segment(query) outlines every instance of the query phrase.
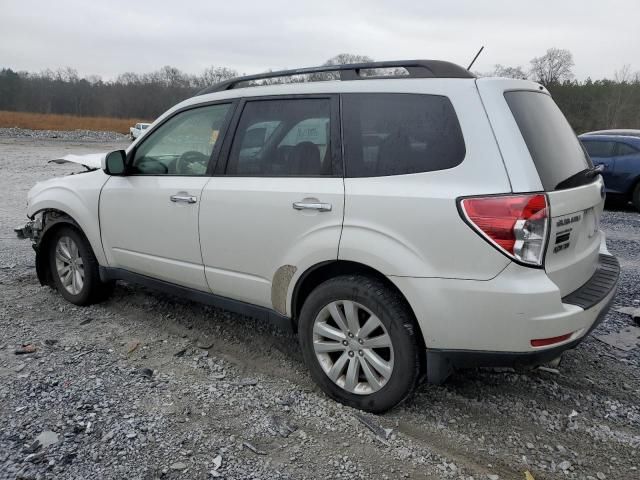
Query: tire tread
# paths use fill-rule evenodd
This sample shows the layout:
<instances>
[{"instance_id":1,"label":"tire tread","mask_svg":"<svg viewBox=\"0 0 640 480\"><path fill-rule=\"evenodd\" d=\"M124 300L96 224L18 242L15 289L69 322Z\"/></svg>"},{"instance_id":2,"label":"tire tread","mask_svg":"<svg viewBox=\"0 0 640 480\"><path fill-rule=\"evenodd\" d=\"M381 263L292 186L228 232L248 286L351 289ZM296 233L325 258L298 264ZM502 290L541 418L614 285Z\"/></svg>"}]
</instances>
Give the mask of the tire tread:
<instances>
[{"instance_id":1,"label":"tire tread","mask_svg":"<svg viewBox=\"0 0 640 480\"><path fill-rule=\"evenodd\" d=\"M305 328L310 321L312 325L316 312L309 311L315 299L327 291L334 289L342 289L365 294L377 305L384 305L392 322L397 322L406 335L409 343L412 356L412 370L402 372L409 377L406 382L407 386L404 392L393 392L392 398L382 398L371 401L367 397L373 397L383 392L378 392L365 396L359 396L342 391L338 386L330 387L334 383L325 376L325 381L318 382L320 386L328 395L346 405L375 413L381 413L405 401L412 396L419 382L421 375L423 358L420 354L421 350L418 336L420 332L412 312L403 297L398 293L389 288L380 280L370 276L355 274L348 274L335 277L320 284L307 298L301 310L301 316L300 341L305 359L313 375L315 366L311 366L309 362L317 362L314 351L306 352L303 336L308 333Z\"/></svg>"}]
</instances>

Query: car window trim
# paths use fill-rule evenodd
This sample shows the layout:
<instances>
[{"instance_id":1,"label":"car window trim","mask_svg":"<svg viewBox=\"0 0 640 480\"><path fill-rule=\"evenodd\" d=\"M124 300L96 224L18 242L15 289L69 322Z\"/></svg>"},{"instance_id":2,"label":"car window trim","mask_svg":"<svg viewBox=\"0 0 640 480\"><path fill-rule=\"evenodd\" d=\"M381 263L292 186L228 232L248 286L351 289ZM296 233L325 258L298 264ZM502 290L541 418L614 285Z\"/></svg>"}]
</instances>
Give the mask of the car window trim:
<instances>
[{"instance_id":1,"label":"car window trim","mask_svg":"<svg viewBox=\"0 0 640 480\"><path fill-rule=\"evenodd\" d=\"M224 99L200 103L186 106L175 111L165 118L146 133L145 137L129 151L127 155L125 172L126 176L157 177L208 177L212 176L216 165L220 159L220 152L225 138L238 105L238 99ZM131 173L131 169L134 158L137 151L159 128L178 115L188 111L216 105L230 105L219 131L219 137L213 149L208 161L207 168L204 174L198 175L158 174L154 173Z\"/></svg>"},{"instance_id":2,"label":"car window trim","mask_svg":"<svg viewBox=\"0 0 640 480\"><path fill-rule=\"evenodd\" d=\"M221 176L235 178L343 178L344 173L342 153L342 146L340 133L341 129L341 123L338 94L292 94L286 95L253 96L240 98L223 143L221 147L218 163L214 172L213 176ZM238 133L237 131L244 108L247 103L257 101L300 100L306 99L320 99L329 100L330 108L330 151L332 162L332 171L330 175L264 175L242 174L231 174L227 173L231 148Z\"/></svg>"}]
</instances>

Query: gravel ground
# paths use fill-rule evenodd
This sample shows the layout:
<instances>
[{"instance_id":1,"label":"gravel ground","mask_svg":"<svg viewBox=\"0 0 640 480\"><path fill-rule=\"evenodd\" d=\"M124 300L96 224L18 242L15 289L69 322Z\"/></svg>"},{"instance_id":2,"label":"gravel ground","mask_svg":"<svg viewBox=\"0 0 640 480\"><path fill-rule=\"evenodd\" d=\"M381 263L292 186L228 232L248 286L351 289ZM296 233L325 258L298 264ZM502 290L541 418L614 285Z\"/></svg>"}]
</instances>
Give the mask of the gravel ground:
<instances>
[{"instance_id":1,"label":"gravel ground","mask_svg":"<svg viewBox=\"0 0 640 480\"><path fill-rule=\"evenodd\" d=\"M28 138L41 140L44 139L58 139L66 141L89 141L112 142L123 142L128 141L128 135L115 132L107 132L84 130L65 131L45 130L33 130L14 127L12 128L0 128L0 138L21 138L28 139Z\"/></svg>"},{"instance_id":2,"label":"gravel ground","mask_svg":"<svg viewBox=\"0 0 640 480\"><path fill-rule=\"evenodd\" d=\"M37 284L33 254L29 242L15 239L12 228L25 220L25 195L35 181L72 172L75 167L49 165L45 161L67 153L85 153L122 148L127 140L92 134L82 138L60 132L54 141L45 136L13 135L0 131L0 447L0 478L138 479L163 478L381 478L522 479L527 470L537 479L640 479L640 348L622 351L592 337L566 355L558 371L475 370L457 373L443 386L422 386L410 401L382 416L365 415L327 399L313 384L303 364L295 337L248 318L163 295L133 285L119 284L111 300L83 309L67 303L56 293ZM602 222L612 252L621 259L622 275L616 306L640 306L640 215L630 210L606 211ZM633 335L640 335L629 316L613 311L594 334L603 335L631 327ZM36 352L20 355L13 353L24 344L34 344Z\"/></svg>"}]
</instances>

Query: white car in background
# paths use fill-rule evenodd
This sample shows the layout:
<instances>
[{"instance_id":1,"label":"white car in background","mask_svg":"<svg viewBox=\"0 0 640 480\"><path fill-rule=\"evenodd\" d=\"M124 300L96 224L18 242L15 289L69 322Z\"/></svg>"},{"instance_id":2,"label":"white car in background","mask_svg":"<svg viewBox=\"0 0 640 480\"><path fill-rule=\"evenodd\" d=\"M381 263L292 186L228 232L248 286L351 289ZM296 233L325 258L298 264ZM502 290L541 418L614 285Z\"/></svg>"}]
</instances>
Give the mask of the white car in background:
<instances>
[{"instance_id":1,"label":"white car in background","mask_svg":"<svg viewBox=\"0 0 640 480\"><path fill-rule=\"evenodd\" d=\"M130 127L130 136L131 140L135 140L136 139L143 133L144 133L151 124L149 123L136 123L134 127Z\"/></svg>"},{"instance_id":2,"label":"white car in background","mask_svg":"<svg viewBox=\"0 0 640 480\"><path fill-rule=\"evenodd\" d=\"M63 159L85 165L91 171L38 183L28 194L27 213L31 221L17 232L34 240L39 282L56 288L71 304L86 305L106 298L115 280L124 280L290 326L298 332L302 353L313 378L328 395L348 405L372 412L383 412L407 398L422 379L439 384L456 368L487 366L535 366L554 360L581 342L604 317L614 297L619 273L618 261L608 252L599 224L604 202L604 182L546 88L531 81L476 77L462 67L443 61L417 60L320 67L243 77L214 85L169 110L126 151ZM265 78L325 71L340 71L341 80L238 88L238 83ZM360 76L362 69L405 68L410 74L394 78Z\"/></svg>"}]
</instances>

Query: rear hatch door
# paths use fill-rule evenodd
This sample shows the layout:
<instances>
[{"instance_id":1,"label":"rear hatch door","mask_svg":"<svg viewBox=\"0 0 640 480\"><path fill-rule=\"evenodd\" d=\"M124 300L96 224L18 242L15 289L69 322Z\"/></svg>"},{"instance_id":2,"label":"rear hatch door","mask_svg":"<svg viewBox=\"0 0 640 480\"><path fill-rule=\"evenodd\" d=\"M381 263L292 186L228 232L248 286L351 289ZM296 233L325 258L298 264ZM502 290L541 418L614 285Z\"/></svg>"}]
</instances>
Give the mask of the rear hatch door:
<instances>
[{"instance_id":1,"label":"rear hatch door","mask_svg":"<svg viewBox=\"0 0 640 480\"><path fill-rule=\"evenodd\" d=\"M593 165L566 119L549 94L544 88L534 83L523 81L489 79L485 81L478 80L477 84L498 141L514 193L542 191L547 193L551 219L550 232L544 264L546 272L559 288L562 296L569 294L587 282L597 269L602 234L598 228L604 203L604 185L601 177L592 171Z\"/></svg>"}]
</instances>

